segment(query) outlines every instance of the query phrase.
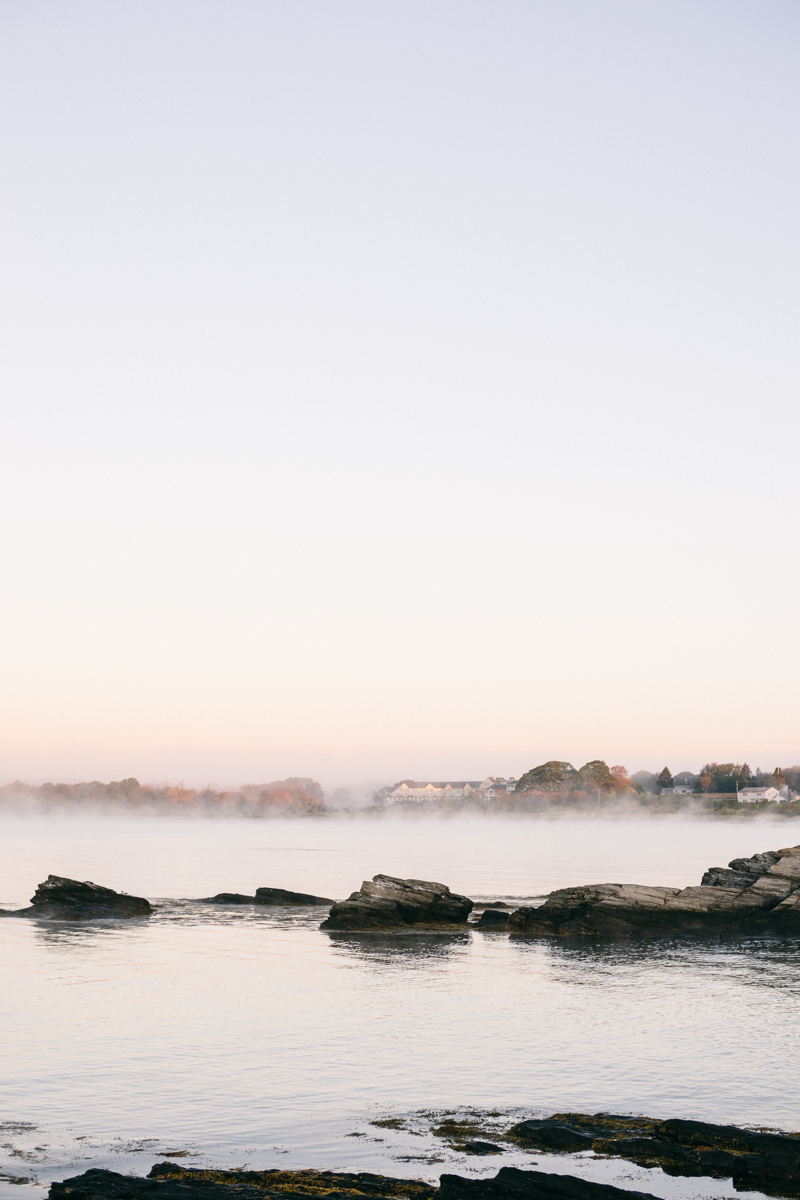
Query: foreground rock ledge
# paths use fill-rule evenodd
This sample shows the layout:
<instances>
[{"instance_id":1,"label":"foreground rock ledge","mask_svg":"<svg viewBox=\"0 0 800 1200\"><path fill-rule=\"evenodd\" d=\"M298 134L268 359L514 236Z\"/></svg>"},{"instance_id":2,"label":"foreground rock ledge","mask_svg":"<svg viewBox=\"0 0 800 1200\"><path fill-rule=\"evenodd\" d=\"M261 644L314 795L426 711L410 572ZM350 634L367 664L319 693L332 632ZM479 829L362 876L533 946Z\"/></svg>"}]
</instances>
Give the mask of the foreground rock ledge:
<instances>
[{"instance_id":1,"label":"foreground rock ledge","mask_svg":"<svg viewBox=\"0 0 800 1200\"><path fill-rule=\"evenodd\" d=\"M144 1192L155 1193L151 1200L178 1200L191 1190L193 1200L262 1200L265 1195L276 1200L291 1196L296 1200L323 1196L328 1200L346 1200L355 1196L391 1197L406 1200L530 1200L561 1197L565 1200L611 1200L627 1197L633 1200L650 1194L580 1179L575 1176L505 1167L492 1177L467 1179L457 1175L442 1174L439 1188L420 1181L373 1174L305 1170L231 1171L185 1167L170 1161L155 1165L146 1179L95 1169L51 1186L49 1200L132 1200ZM598 1156L627 1160L647 1168L659 1168L671 1176L730 1178L738 1190L758 1190L779 1197L800 1197L800 1135L681 1119L662 1119L608 1114L556 1113L546 1119L521 1121L498 1137L540 1155L591 1151Z\"/></svg>"},{"instance_id":2,"label":"foreground rock ledge","mask_svg":"<svg viewBox=\"0 0 800 1200\"><path fill-rule=\"evenodd\" d=\"M10 917L23 917L65 920L81 920L140 917L152 914L152 908L146 899L125 894L87 881L82 882L50 874L45 882L39 884L32 898L30 907L15 911L0 910L0 915Z\"/></svg>"},{"instance_id":3,"label":"foreground rock ledge","mask_svg":"<svg viewBox=\"0 0 800 1200\"><path fill-rule=\"evenodd\" d=\"M413 879L404 879L378 874L370 881L365 881L359 891L352 893L347 900L333 904L328 917L320 927L325 930L362 930L396 928L438 929L464 927L474 903L466 897L452 893L444 884Z\"/></svg>"},{"instance_id":4,"label":"foreground rock ledge","mask_svg":"<svg viewBox=\"0 0 800 1200\"><path fill-rule=\"evenodd\" d=\"M48 1200L134 1200L145 1193L153 1200L186 1200L188 1193L192 1200L262 1200L266 1196L279 1200L291 1195L296 1200L309 1200L322 1196L329 1200L351 1200L359 1196L406 1198L423 1200L523 1200L656 1200L649 1194L586 1181L572 1176L502 1167L495 1177L487 1179L467 1179L457 1175L442 1175L439 1188L412 1180L362 1173L353 1174L307 1171L222 1172L180 1168L168 1162L154 1167L147 1179L128 1176L96 1168L51 1186Z\"/></svg>"},{"instance_id":5,"label":"foreground rock ledge","mask_svg":"<svg viewBox=\"0 0 800 1200\"><path fill-rule=\"evenodd\" d=\"M678 888L612 883L562 889L552 892L540 908L522 907L511 914L509 929L512 934L564 936L570 935L591 936L669 935L676 933L757 933L800 934L800 845L732 860L728 868L712 867L704 873L700 886Z\"/></svg>"}]
</instances>

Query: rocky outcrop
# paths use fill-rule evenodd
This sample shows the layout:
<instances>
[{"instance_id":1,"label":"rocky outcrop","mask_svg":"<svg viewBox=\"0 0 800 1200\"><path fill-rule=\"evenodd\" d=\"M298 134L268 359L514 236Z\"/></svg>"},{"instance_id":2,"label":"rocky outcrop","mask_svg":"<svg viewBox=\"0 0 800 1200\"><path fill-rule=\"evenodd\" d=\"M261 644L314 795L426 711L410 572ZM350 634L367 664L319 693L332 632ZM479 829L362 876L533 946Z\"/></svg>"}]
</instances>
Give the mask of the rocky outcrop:
<instances>
[{"instance_id":1,"label":"rocky outcrop","mask_svg":"<svg viewBox=\"0 0 800 1200\"><path fill-rule=\"evenodd\" d=\"M733 860L727 868L714 867L705 872L700 886L677 888L612 883L562 889L552 892L541 907L519 908L511 916L509 927L512 934L543 935L619 936L688 933L701 934L730 932L800 934L800 845Z\"/></svg>"},{"instance_id":2,"label":"rocky outcrop","mask_svg":"<svg viewBox=\"0 0 800 1200\"><path fill-rule=\"evenodd\" d=\"M691 1120L617 1116L602 1113L593 1115L567 1113L555 1115L543 1121L524 1121L512 1127L506 1136L532 1149L550 1151L592 1150L597 1155L621 1158L646 1167L660 1167L665 1173L675 1176L731 1178L737 1190L760 1190L783 1196L800 1196L800 1135L758 1131Z\"/></svg>"},{"instance_id":3,"label":"rocky outcrop","mask_svg":"<svg viewBox=\"0 0 800 1200\"><path fill-rule=\"evenodd\" d=\"M474 923L477 928L484 929L506 931L508 930L511 914L507 912L499 911L494 908L487 908L483 912L477 922Z\"/></svg>"},{"instance_id":4,"label":"rocky outcrop","mask_svg":"<svg viewBox=\"0 0 800 1200\"><path fill-rule=\"evenodd\" d=\"M328 917L320 927L327 930L361 930L414 927L418 929L449 928L465 925L474 903L466 897L451 893L448 887L439 883L410 879L402 879L380 874L367 881L345 901L333 904Z\"/></svg>"},{"instance_id":5,"label":"rocky outcrop","mask_svg":"<svg viewBox=\"0 0 800 1200\"><path fill-rule=\"evenodd\" d=\"M49 874L48 879L38 886L28 908L0 913L5 916L43 918L66 920L81 920L140 917L151 915L152 909L147 899L128 895L90 882L82 882Z\"/></svg>"},{"instance_id":6,"label":"rocky outcrop","mask_svg":"<svg viewBox=\"0 0 800 1200\"><path fill-rule=\"evenodd\" d=\"M200 902L209 903L242 905L291 906L330 906L335 902L331 899L277 888L262 887L257 889L254 896L235 893L220 893L212 897L205 898Z\"/></svg>"}]
</instances>

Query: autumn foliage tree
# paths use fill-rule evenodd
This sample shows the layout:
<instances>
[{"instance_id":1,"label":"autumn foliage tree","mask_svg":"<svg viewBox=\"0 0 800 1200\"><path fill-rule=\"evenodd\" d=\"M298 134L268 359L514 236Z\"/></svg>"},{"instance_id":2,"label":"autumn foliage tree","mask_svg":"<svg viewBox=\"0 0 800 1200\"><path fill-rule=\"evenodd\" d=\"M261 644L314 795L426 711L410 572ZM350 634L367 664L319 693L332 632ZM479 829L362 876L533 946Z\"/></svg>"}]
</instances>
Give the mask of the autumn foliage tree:
<instances>
[{"instance_id":1,"label":"autumn foliage tree","mask_svg":"<svg viewBox=\"0 0 800 1200\"><path fill-rule=\"evenodd\" d=\"M588 791L597 791L610 792L616 790L616 779L612 772L603 760L591 760L578 770L578 775L581 785Z\"/></svg>"},{"instance_id":2,"label":"autumn foliage tree","mask_svg":"<svg viewBox=\"0 0 800 1200\"><path fill-rule=\"evenodd\" d=\"M627 769L621 765L615 765L610 768L610 772L614 779L614 791L621 793L628 791L635 791L634 783Z\"/></svg>"}]
</instances>

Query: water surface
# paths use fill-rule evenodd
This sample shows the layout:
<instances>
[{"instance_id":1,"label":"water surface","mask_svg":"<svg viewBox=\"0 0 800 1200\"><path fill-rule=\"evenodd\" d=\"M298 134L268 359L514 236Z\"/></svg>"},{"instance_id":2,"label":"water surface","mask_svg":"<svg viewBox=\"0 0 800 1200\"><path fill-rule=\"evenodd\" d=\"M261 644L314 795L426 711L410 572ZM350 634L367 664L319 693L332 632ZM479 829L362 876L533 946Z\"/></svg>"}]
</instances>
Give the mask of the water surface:
<instances>
[{"instance_id":1,"label":"water surface","mask_svg":"<svg viewBox=\"0 0 800 1200\"><path fill-rule=\"evenodd\" d=\"M664 1197L735 1195L727 1182L670 1179L657 1170L513 1152L498 1160L466 1159L431 1135L429 1114L472 1106L497 1111L498 1128L531 1113L606 1110L800 1128L800 1104L793 1083L800 1072L800 943L782 939L585 944L511 939L502 934L404 935L322 934L319 910L224 908L196 903L196 897L271 885L340 898L377 872L438 880L478 900L532 898L557 887L586 882L697 883L703 870L737 856L800 841L793 824L673 820L565 821L509 818L218 821L4 816L2 904L21 907L49 872L87 879L150 898L158 907L150 920L72 924L2 920L3 1155L0 1173L35 1181L5 1189L14 1196L42 1196L44 1183L98 1164L145 1172L159 1156L181 1151L192 1164L361 1168L436 1179L441 1170L494 1172L501 1161L624 1181ZM403 1119L401 1130L370 1124L391 1114Z\"/></svg>"}]
</instances>

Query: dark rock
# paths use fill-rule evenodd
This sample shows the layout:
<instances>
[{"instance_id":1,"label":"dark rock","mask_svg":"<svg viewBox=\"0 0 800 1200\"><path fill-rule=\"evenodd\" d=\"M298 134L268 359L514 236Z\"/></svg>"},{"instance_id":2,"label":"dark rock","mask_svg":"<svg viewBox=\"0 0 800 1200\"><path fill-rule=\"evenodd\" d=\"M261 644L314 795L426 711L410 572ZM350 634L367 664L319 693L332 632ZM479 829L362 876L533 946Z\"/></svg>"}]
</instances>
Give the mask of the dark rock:
<instances>
[{"instance_id":1,"label":"dark rock","mask_svg":"<svg viewBox=\"0 0 800 1200\"><path fill-rule=\"evenodd\" d=\"M617 1117L609 1114L571 1114L556 1114L548 1120L523 1122L508 1130L506 1136L542 1150L568 1151L585 1148L587 1134L596 1153L628 1160L641 1165L658 1165L669 1175L731 1177L739 1190L759 1190L782 1196L800 1196L800 1136L746 1129L691 1120Z\"/></svg>"},{"instance_id":2,"label":"dark rock","mask_svg":"<svg viewBox=\"0 0 800 1200\"><path fill-rule=\"evenodd\" d=\"M732 860L728 865L732 870L742 872L756 878L762 876L774 866L781 856L799 848L793 847L788 850L769 851L756 854L748 858L740 858Z\"/></svg>"},{"instance_id":3,"label":"dark rock","mask_svg":"<svg viewBox=\"0 0 800 1200\"><path fill-rule=\"evenodd\" d=\"M593 1135L565 1123L553 1120L527 1120L514 1125L508 1132L508 1136L540 1148L558 1151L586 1150L592 1148Z\"/></svg>"},{"instance_id":4,"label":"dark rock","mask_svg":"<svg viewBox=\"0 0 800 1200\"><path fill-rule=\"evenodd\" d=\"M648 1138L618 1138L616 1139L596 1139L593 1143L593 1148L597 1153L628 1158L655 1158L676 1159L684 1161L694 1161L694 1152L686 1147Z\"/></svg>"},{"instance_id":5,"label":"dark rock","mask_svg":"<svg viewBox=\"0 0 800 1200\"><path fill-rule=\"evenodd\" d=\"M484 1155L499 1154L504 1152L503 1148L493 1143L478 1140L476 1141L469 1141L465 1143L463 1148L465 1152L474 1155Z\"/></svg>"},{"instance_id":6,"label":"dark rock","mask_svg":"<svg viewBox=\"0 0 800 1200\"><path fill-rule=\"evenodd\" d=\"M488 929L506 930L509 924L511 913L499 911L492 909L487 909L481 915L479 919L475 924L477 928Z\"/></svg>"},{"instance_id":7,"label":"dark rock","mask_svg":"<svg viewBox=\"0 0 800 1200\"><path fill-rule=\"evenodd\" d=\"M49 874L47 879L37 887L29 908L9 912L5 911L2 915L8 916L72 920L145 917L153 912L147 899L116 892L90 882L82 882Z\"/></svg>"},{"instance_id":8,"label":"dark rock","mask_svg":"<svg viewBox=\"0 0 800 1200\"><path fill-rule=\"evenodd\" d=\"M318 896L290 891L278 888L261 887L256 890L255 903L259 905L271 905L275 906L282 905L321 905L329 906L335 903L332 899Z\"/></svg>"},{"instance_id":9,"label":"dark rock","mask_svg":"<svg viewBox=\"0 0 800 1200\"><path fill-rule=\"evenodd\" d=\"M676 1119L672 1119L660 1123L656 1128L660 1136L668 1136L673 1140L698 1149L698 1156L711 1151L715 1156L728 1151L731 1172L735 1186L747 1189L781 1187L786 1195L800 1193L800 1137L785 1134L754 1131L732 1126L720 1126L704 1122Z\"/></svg>"},{"instance_id":10,"label":"dark rock","mask_svg":"<svg viewBox=\"0 0 800 1200\"><path fill-rule=\"evenodd\" d=\"M439 1200L551 1200L623 1200L655 1200L650 1194L620 1189L610 1185L595 1183L572 1176L502 1167L494 1178L467 1179L457 1175L443 1174L440 1178Z\"/></svg>"},{"instance_id":11,"label":"dark rock","mask_svg":"<svg viewBox=\"0 0 800 1200\"><path fill-rule=\"evenodd\" d=\"M697 1152L689 1148L643 1136L642 1138L599 1138L594 1141L592 1147L597 1154L623 1158L641 1165L659 1165L668 1173L672 1174L696 1176L705 1173L699 1165Z\"/></svg>"},{"instance_id":12,"label":"dark rock","mask_svg":"<svg viewBox=\"0 0 800 1200\"><path fill-rule=\"evenodd\" d=\"M352 893L348 900L333 904L328 917L320 928L335 930L358 930L388 928L445 928L465 925L473 905L469 898L451 893L448 887L439 883L410 879L401 879L384 875L376 875L371 882L366 880L359 891Z\"/></svg>"},{"instance_id":13,"label":"dark rock","mask_svg":"<svg viewBox=\"0 0 800 1200\"><path fill-rule=\"evenodd\" d=\"M758 875L750 875L724 868L715 868L707 869L701 879L701 886L710 886L721 887L742 891L756 881Z\"/></svg>"},{"instance_id":14,"label":"dark rock","mask_svg":"<svg viewBox=\"0 0 800 1200\"><path fill-rule=\"evenodd\" d=\"M787 1134L763 1132L746 1129L737 1126L721 1125L698 1121L681 1119L669 1119L656 1124L656 1132L658 1136L689 1146L709 1148L717 1148L733 1151L763 1153L769 1151L796 1156L800 1161L800 1137Z\"/></svg>"},{"instance_id":15,"label":"dark rock","mask_svg":"<svg viewBox=\"0 0 800 1200\"><path fill-rule=\"evenodd\" d=\"M781 1196L800 1196L800 1173L797 1156L781 1154L774 1152L760 1153L747 1153L733 1156L732 1171L732 1179L735 1187L740 1190L759 1190Z\"/></svg>"},{"instance_id":16,"label":"dark rock","mask_svg":"<svg viewBox=\"0 0 800 1200\"><path fill-rule=\"evenodd\" d=\"M718 1174L725 1178L732 1175L737 1156L726 1150L707 1150L699 1149L697 1153L697 1160L704 1174Z\"/></svg>"},{"instance_id":17,"label":"dark rock","mask_svg":"<svg viewBox=\"0 0 800 1200\"><path fill-rule=\"evenodd\" d=\"M603 1113L589 1115L577 1113L555 1113L546 1118L549 1122L558 1122L589 1135L594 1139L601 1138L642 1137L652 1136L658 1121L652 1118Z\"/></svg>"},{"instance_id":18,"label":"dark rock","mask_svg":"<svg viewBox=\"0 0 800 1200\"><path fill-rule=\"evenodd\" d=\"M476 906L485 909L505 909L509 907L507 903L499 901L494 902L488 902L482 905Z\"/></svg>"},{"instance_id":19,"label":"dark rock","mask_svg":"<svg viewBox=\"0 0 800 1200\"><path fill-rule=\"evenodd\" d=\"M681 889L614 883L560 889L551 893L540 908L522 907L511 913L509 930L513 934L560 936L564 935L626 937L637 935L709 934L774 932L782 934L800 934L800 845L732 861L729 868L709 868L701 885Z\"/></svg>"},{"instance_id":20,"label":"dark rock","mask_svg":"<svg viewBox=\"0 0 800 1200\"><path fill-rule=\"evenodd\" d=\"M211 897L202 898L200 902L239 905L256 904L255 897L241 894L224 892Z\"/></svg>"}]
</instances>

